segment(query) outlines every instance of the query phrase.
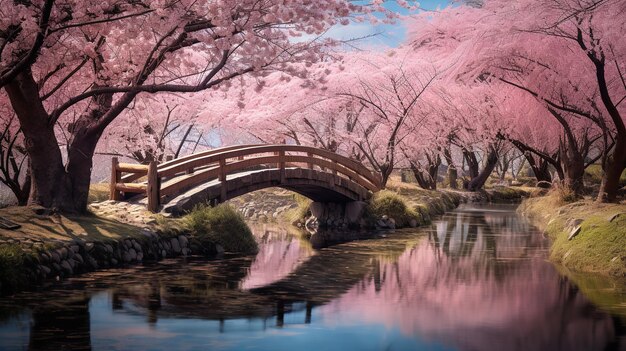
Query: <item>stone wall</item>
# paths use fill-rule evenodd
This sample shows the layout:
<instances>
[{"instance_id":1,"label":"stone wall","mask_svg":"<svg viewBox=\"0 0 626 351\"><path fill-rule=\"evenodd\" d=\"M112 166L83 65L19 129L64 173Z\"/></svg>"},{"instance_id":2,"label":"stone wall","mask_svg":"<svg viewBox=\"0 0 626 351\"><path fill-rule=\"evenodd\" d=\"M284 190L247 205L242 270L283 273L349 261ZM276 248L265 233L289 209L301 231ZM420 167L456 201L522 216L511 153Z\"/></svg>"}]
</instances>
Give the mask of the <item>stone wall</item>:
<instances>
[{"instance_id":1,"label":"stone wall","mask_svg":"<svg viewBox=\"0 0 626 351\"><path fill-rule=\"evenodd\" d=\"M28 257L26 266L39 280L64 278L75 274L93 271L105 268L119 267L124 265L140 263L147 261L158 261L162 259L181 256L188 256L194 254L189 234L182 234L175 236L163 236L155 232L144 229L138 235L117 240L99 241L87 241L76 239L51 249L35 248Z\"/></svg>"}]
</instances>

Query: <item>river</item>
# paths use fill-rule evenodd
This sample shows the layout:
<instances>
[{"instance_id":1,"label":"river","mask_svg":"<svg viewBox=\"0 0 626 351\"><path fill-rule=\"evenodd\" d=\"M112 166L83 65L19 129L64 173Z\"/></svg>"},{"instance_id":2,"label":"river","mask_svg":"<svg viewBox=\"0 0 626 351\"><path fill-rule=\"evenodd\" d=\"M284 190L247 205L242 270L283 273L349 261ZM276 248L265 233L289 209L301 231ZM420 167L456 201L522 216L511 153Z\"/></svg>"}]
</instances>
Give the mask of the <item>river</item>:
<instances>
[{"instance_id":1,"label":"river","mask_svg":"<svg viewBox=\"0 0 626 351\"><path fill-rule=\"evenodd\" d=\"M619 289L608 302L595 305L548 261L549 241L515 212L515 206L476 206L464 205L438 219L428 228L392 231L306 233L287 226L268 225L253 228L261 249L255 257L226 257L215 260L191 259L167 260L154 264L92 273L47 286L38 291L0 299L0 350L626 350L626 289Z\"/></svg>"}]
</instances>

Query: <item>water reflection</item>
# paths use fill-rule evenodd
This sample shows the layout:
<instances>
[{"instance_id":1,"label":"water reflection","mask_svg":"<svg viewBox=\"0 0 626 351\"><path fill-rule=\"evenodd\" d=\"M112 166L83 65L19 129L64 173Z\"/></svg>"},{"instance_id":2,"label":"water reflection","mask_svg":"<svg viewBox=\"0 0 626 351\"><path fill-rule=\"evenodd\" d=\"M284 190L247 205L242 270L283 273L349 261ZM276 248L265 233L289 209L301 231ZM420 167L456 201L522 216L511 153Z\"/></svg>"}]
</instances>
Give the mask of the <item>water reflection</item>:
<instances>
[{"instance_id":1,"label":"water reflection","mask_svg":"<svg viewBox=\"0 0 626 351\"><path fill-rule=\"evenodd\" d=\"M259 251L254 260L249 270L247 275L240 284L241 289L249 289L266 285L281 279L286 276L314 253L311 242L307 240L307 236L302 232L288 226L268 225L261 225L258 224L252 227L259 245Z\"/></svg>"},{"instance_id":2,"label":"water reflection","mask_svg":"<svg viewBox=\"0 0 626 351\"><path fill-rule=\"evenodd\" d=\"M406 335L419 335L428 340L445 341L446 345L465 350L603 350L616 338L614 320L607 314L597 311L589 301L555 271L540 253L547 243L525 223L506 212L470 213L459 211L436 222L434 231L429 233L429 245L419 245L403 253L397 261L383 263L361 282L340 298L321 308L322 314L329 320L339 323L355 319L384 323L386 327L399 327Z\"/></svg>"},{"instance_id":3,"label":"water reflection","mask_svg":"<svg viewBox=\"0 0 626 351\"><path fill-rule=\"evenodd\" d=\"M261 246L258 256L217 260L166 261L156 265L101 272L68 281L50 291L23 294L10 299L0 299L0 349L62 350L66 349L123 350L132 349L179 350L212 349L237 350L242 348L284 350L331 349L408 350L418 349L497 350L622 350L626 348L624 317L601 312L547 262L547 241L507 207L473 209L468 207L448 214L434 223L431 229L359 233L317 233L313 236L279 227L266 226L253 228ZM615 303L624 305L626 297Z\"/></svg>"}]
</instances>

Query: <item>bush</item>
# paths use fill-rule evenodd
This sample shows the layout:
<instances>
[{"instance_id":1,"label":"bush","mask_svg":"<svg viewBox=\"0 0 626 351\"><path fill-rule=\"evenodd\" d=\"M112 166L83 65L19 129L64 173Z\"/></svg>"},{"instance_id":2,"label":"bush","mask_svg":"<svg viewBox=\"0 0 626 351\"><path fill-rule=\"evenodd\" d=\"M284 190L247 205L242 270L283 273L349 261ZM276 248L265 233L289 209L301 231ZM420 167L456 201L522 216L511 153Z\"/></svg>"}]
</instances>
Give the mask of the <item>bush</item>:
<instances>
[{"instance_id":1,"label":"bush","mask_svg":"<svg viewBox=\"0 0 626 351\"><path fill-rule=\"evenodd\" d=\"M24 266L25 262L25 254L19 245L11 244L0 245L0 295L10 294L26 286L28 279Z\"/></svg>"},{"instance_id":2,"label":"bush","mask_svg":"<svg viewBox=\"0 0 626 351\"><path fill-rule=\"evenodd\" d=\"M183 219L186 227L191 231L193 239L197 240L205 250L206 253L214 253L218 244L227 252L248 254L252 254L258 252L258 246L250 229L245 222L242 216L231 207L225 204L221 204L215 207L211 207L206 205L198 205L187 215Z\"/></svg>"},{"instance_id":3,"label":"bush","mask_svg":"<svg viewBox=\"0 0 626 351\"><path fill-rule=\"evenodd\" d=\"M559 182L554 182L550 193L553 193L559 201L563 204L575 202L579 199L573 190L565 186Z\"/></svg>"},{"instance_id":4,"label":"bush","mask_svg":"<svg viewBox=\"0 0 626 351\"><path fill-rule=\"evenodd\" d=\"M403 227L408 226L411 220L415 219L419 224L422 220L421 216L407 205L408 201L403 197L394 192L386 190L384 190L375 194L368 204L366 211L368 217L375 220L380 219L384 214L395 220L397 227Z\"/></svg>"}]
</instances>

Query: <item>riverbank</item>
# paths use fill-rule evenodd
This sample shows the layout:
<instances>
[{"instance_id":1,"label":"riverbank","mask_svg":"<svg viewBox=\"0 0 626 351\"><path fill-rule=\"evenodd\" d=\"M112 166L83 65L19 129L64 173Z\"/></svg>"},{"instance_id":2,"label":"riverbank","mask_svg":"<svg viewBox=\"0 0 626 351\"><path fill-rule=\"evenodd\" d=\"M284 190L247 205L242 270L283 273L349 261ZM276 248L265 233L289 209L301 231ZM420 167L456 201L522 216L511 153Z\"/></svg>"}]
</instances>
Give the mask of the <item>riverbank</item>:
<instances>
[{"instance_id":1,"label":"riverbank","mask_svg":"<svg viewBox=\"0 0 626 351\"><path fill-rule=\"evenodd\" d=\"M93 200L98 202L89 205L91 216L66 216L48 213L46 209L38 207L8 207L0 210L0 216L21 225L19 229L12 230L0 229L0 294L8 294L49 281L60 280L70 276L102 269L120 267L168 258L198 255L218 256L229 251L229 239L234 235L228 234L222 243L211 242L208 246L202 243L181 220L174 220L150 213L144 207L123 202L101 201L104 197L102 187L93 192ZM494 199L505 199L511 201L527 195L527 191L504 189L479 193L470 193L459 191L428 191L411 184L391 181L389 189L377 197L381 201L373 201L364 219L369 227L381 229L424 226L430 223L433 218L455 208L462 202L487 202ZM230 203L248 220L258 221L293 222L294 211L302 213L298 206L308 206L309 202L281 190L275 192L271 189L250 195L243 201ZM206 216L190 216L195 219L196 229L199 222L206 222Z\"/></svg>"},{"instance_id":2,"label":"riverbank","mask_svg":"<svg viewBox=\"0 0 626 351\"><path fill-rule=\"evenodd\" d=\"M212 208L200 206L186 216L177 220L169 220L160 215L150 213L142 206L119 202L106 201L89 205L91 214L80 216L68 216L50 212L43 208L34 206L24 207L8 207L0 210L0 217L18 224L20 228L0 229L0 296L37 286L47 281L59 280L75 275L98 270L159 261L166 258L197 256L218 257L225 253L233 252L241 254L255 253L257 249L252 234L241 217L228 206L219 206Z\"/></svg>"},{"instance_id":3,"label":"riverbank","mask_svg":"<svg viewBox=\"0 0 626 351\"><path fill-rule=\"evenodd\" d=\"M601 274L613 277L626 278L626 204L600 204L590 200L582 200L571 203L563 203L556 194L551 193L545 196L527 199L523 201L518 210L522 214L530 218L534 225L541 229L551 239L550 260L574 272L583 272Z\"/></svg>"}]
</instances>

